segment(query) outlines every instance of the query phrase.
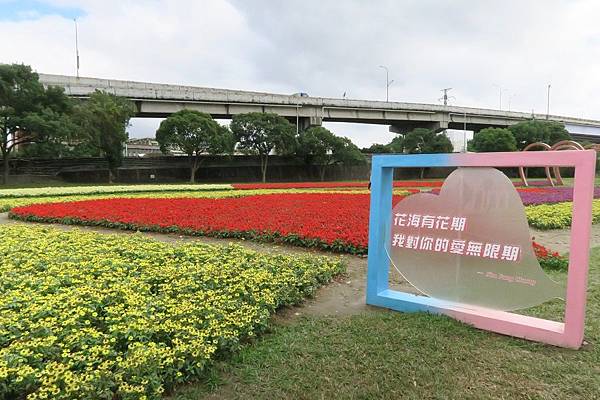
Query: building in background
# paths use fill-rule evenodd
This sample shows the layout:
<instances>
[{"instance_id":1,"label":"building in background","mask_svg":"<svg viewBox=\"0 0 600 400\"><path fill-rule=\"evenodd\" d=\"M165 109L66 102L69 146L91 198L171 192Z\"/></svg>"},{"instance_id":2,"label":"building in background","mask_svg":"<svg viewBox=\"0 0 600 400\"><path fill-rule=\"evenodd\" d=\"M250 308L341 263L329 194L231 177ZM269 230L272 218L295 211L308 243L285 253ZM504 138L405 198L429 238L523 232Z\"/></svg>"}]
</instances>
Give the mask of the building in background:
<instances>
[{"instance_id":1,"label":"building in background","mask_svg":"<svg viewBox=\"0 0 600 400\"><path fill-rule=\"evenodd\" d=\"M127 140L124 149L124 153L126 157L152 157L164 155L163 154L160 149L159 143L153 138L133 138ZM182 151L178 150L171 150L167 155L185 155Z\"/></svg>"}]
</instances>

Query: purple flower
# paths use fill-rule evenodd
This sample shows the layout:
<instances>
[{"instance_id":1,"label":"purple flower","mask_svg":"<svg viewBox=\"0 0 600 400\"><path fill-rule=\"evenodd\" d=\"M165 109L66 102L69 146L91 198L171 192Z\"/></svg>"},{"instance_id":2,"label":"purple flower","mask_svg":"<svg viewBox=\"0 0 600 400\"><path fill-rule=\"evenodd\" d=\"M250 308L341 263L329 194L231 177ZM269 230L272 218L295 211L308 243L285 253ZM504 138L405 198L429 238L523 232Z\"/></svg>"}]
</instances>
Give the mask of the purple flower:
<instances>
[{"instance_id":1,"label":"purple flower","mask_svg":"<svg viewBox=\"0 0 600 400\"><path fill-rule=\"evenodd\" d=\"M573 187L546 187L533 190L529 190L525 189L521 190L517 190L524 205L531 205L548 204L573 201ZM594 194L594 198L600 198L600 187L595 187ZM431 193L439 194L439 189L432 189Z\"/></svg>"},{"instance_id":2,"label":"purple flower","mask_svg":"<svg viewBox=\"0 0 600 400\"><path fill-rule=\"evenodd\" d=\"M554 203L565 202L569 202L573 200L573 187L546 187L544 192L530 191L518 191L524 205L533 205ZM600 198L600 187L596 187L594 191L594 198Z\"/></svg>"}]
</instances>

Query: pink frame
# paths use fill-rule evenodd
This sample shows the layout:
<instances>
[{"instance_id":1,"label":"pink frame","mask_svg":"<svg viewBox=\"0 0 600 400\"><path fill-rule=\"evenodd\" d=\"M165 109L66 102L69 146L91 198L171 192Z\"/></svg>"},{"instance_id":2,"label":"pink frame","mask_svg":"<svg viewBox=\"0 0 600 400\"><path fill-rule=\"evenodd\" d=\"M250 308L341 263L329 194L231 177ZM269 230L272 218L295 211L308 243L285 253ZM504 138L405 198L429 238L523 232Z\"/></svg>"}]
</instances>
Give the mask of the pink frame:
<instances>
[{"instance_id":1,"label":"pink frame","mask_svg":"<svg viewBox=\"0 0 600 400\"><path fill-rule=\"evenodd\" d=\"M379 155L373 157L371 183L372 181L367 292L367 303L406 312L423 311L444 314L479 328L499 333L564 347L577 349L583 343L590 240L596 157L595 150L575 151L562 151L448 154L432 155ZM392 290L388 286L389 262L385 257L385 248L389 241L389 212L391 204L393 169L403 167L424 167L429 166L532 167L575 167L575 174L569 262L564 323L480 307L475 307Z\"/></svg>"}]
</instances>

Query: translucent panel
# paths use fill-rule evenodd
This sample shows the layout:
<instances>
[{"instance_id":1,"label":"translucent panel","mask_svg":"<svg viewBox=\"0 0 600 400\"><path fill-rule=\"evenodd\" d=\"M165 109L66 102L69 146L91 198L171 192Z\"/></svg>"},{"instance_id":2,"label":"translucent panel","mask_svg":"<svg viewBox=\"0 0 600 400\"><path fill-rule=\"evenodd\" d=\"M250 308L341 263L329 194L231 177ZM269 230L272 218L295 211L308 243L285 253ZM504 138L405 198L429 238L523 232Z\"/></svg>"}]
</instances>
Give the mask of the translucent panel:
<instances>
[{"instance_id":1,"label":"translucent panel","mask_svg":"<svg viewBox=\"0 0 600 400\"><path fill-rule=\"evenodd\" d=\"M391 241L388 247L388 253L393 264L410 283L422 293L434 298L506 311L529 307L557 297L564 298L565 289L550 279L541 268L533 251L529 229L522 202L512 182L501 172L493 168L466 167L455 170L445 181L439 194L423 193L407 197L394 207L391 218Z\"/></svg>"}]
</instances>

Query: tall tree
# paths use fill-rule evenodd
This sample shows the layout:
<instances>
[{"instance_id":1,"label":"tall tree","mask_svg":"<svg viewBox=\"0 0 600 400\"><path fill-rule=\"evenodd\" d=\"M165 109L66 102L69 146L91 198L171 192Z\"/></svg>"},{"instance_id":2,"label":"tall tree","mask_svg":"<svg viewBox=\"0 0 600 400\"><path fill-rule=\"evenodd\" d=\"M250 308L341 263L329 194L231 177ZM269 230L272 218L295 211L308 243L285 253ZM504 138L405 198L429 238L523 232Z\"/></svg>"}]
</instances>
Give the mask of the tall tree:
<instances>
[{"instance_id":1,"label":"tall tree","mask_svg":"<svg viewBox=\"0 0 600 400\"><path fill-rule=\"evenodd\" d=\"M481 152L508 152L517 150L517 146L515 138L509 129L503 128L485 128L474 135L473 139L468 142L468 147L470 151Z\"/></svg>"},{"instance_id":2,"label":"tall tree","mask_svg":"<svg viewBox=\"0 0 600 400\"><path fill-rule=\"evenodd\" d=\"M81 130L82 138L90 147L99 151L108 162L109 172L108 181L112 183L115 170L122 164L123 152L123 147L128 137L126 130L130 120L135 114L135 107L133 103L125 98L97 90L90 95L89 99L78 106L75 115L76 120Z\"/></svg>"},{"instance_id":3,"label":"tall tree","mask_svg":"<svg viewBox=\"0 0 600 400\"><path fill-rule=\"evenodd\" d=\"M562 140L568 140L572 138L566 129L563 123L551 121L533 120L528 120L513 125L508 128L515 138L517 149L521 150L531 143L542 142L552 145Z\"/></svg>"},{"instance_id":4,"label":"tall tree","mask_svg":"<svg viewBox=\"0 0 600 400\"><path fill-rule=\"evenodd\" d=\"M361 149L361 152L368 154L373 154L380 153L378 154L387 153L391 153L392 149L387 145L377 143L373 143L370 147Z\"/></svg>"},{"instance_id":5,"label":"tall tree","mask_svg":"<svg viewBox=\"0 0 600 400\"><path fill-rule=\"evenodd\" d=\"M422 128L417 128L404 135L403 139L400 142L404 153L415 154L438 153L448 153L453 151L453 147L449 138L443 133L438 133L433 130Z\"/></svg>"},{"instance_id":6,"label":"tall tree","mask_svg":"<svg viewBox=\"0 0 600 400\"><path fill-rule=\"evenodd\" d=\"M299 137L298 155L303 156L307 162L318 166L320 179L323 182L325 174L328 167L337 164L360 164L366 161L364 156L358 148L348 138L336 136L327 129L319 126L320 127L312 127L302 132Z\"/></svg>"},{"instance_id":7,"label":"tall tree","mask_svg":"<svg viewBox=\"0 0 600 400\"><path fill-rule=\"evenodd\" d=\"M281 155L292 154L295 150L297 144L294 126L284 118L274 113L261 113L256 112L252 113L240 114L233 117L230 127L237 140L239 150L248 154L260 155L262 180L265 183L268 164L269 155L274 151Z\"/></svg>"},{"instance_id":8,"label":"tall tree","mask_svg":"<svg viewBox=\"0 0 600 400\"><path fill-rule=\"evenodd\" d=\"M444 153L449 153L453 151L453 146L449 138L443 133L438 133L433 130L424 128L416 128L405 134L404 137L399 136L393 139L389 146L393 149L394 152L401 152L411 154ZM424 176L425 168L420 168L420 177L422 180Z\"/></svg>"},{"instance_id":9,"label":"tall tree","mask_svg":"<svg viewBox=\"0 0 600 400\"><path fill-rule=\"evenodd\" d=\"M233 136L228 128L220 125L208 114L192 110L188 110L184 109L173 114L161 122L160 126L156 132L156 139L159 143L163 153L167 153L170 149L178 149L184 152L188 155L190 167L190 182L194 183L197 170L201 167L201 154L214 154L231 153L235 144Z\"/></svg>"},{"instance_id":10,"label":"tall tree","mask_svg":"<svg viewBox=\"0 0 600 400\"><path fill-rule=\"evenodd\" d=\"M72 109L72 102L64 93L62 88L54 87L45 88L39 81L39 76L29 66L13 64L12 65L0 64L0 150L3 161L3 182L8 183L10 165L9 161L15 149L22 145L45 141L53 138L67 136L73 129L73 125L69 115Z\"/></svg>"}]
</instances>

